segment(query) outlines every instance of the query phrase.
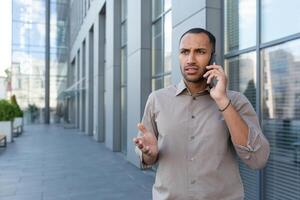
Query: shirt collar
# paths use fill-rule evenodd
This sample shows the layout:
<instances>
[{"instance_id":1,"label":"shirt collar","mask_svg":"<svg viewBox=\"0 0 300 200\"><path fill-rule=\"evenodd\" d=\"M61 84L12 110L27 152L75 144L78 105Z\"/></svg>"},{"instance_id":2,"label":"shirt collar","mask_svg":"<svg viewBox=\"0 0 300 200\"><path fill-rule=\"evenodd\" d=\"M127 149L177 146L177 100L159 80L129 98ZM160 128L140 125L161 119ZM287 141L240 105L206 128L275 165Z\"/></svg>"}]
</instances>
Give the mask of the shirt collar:
<instances>
[{"instance_id":1,"label":"shirt collar","mask_svg":"<svg viewBox=\"0 0 300 200\"><path fill-rule=\"evenodd\" d=\"M183 80L181 80L177 85L176 96L177 96L182 93L185 89L187 89L185 84Z\"/></svg>"},{"instance_id":2,"label":"shirt collar","mask_svg":"<svg viewBox=\"0 0 300 200\"><path fill-rule=\"evenodd\" d=\"M188 93L188 94L192 95L191 94L186 86L185 82L182 79L177 85L176 96L180 95L182 93L186 90ZM202 95L209 94L210 90L210 89L208 86L205 90L200 92L196 94L196 96L200 96Z\"/></svg>"}]
</instances>

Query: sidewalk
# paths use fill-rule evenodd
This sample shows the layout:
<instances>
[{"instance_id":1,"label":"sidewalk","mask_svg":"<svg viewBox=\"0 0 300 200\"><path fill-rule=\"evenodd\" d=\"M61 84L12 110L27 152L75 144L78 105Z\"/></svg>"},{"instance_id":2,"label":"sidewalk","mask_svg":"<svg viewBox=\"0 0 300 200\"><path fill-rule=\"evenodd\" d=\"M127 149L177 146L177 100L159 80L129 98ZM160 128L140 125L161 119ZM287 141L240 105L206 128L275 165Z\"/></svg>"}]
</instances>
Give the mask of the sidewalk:
<instances>
[{"instance_id":1,"label":"sidewalk","mask_svg":"<svg viewBox=\"0 0 300 200\"><path fill-rule=\"evenodd\" d=\"M128 200L150 200L152 186L154 179L154 172L150 171L142 171L126 161L123 157L121 153L115 153L107 149L102 143L98 143L88 136L82 134L76 130L72 129L66 129L57 126L38 125L26 126L23 135L15 139L15 143L9 143L6 149L0 149L0 200L112 200Z\"/></svg>"}]
</instances>

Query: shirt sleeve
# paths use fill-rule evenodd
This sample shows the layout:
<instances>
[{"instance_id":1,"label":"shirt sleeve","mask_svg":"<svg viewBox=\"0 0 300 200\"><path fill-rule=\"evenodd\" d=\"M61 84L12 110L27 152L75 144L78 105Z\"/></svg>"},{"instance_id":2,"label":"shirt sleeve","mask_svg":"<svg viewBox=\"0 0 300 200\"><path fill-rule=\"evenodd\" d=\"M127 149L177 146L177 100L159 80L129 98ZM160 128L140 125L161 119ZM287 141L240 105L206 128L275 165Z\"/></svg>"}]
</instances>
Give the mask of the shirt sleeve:
<instances>
[{"instance_id":1,"label":"shirt sleeve","mask_svg":"<svg viewBox=\"0 0 300 200\"><path fill-rule=\"evenodd\" d=\"M145 106L144 114L143 115L142 122L146 129L153 134L155 134L156 138L158 138L158 133L156 124L155 120L154 101L154 93L151 93L148 98L147 102ZM143 169L151 168L155 163L152 165L147 165L143 160L142 152L136 145L135 150L136 154L139 156L140 164L140 168ZM138 133L138 136L142 135L141 134L140 130Z\"/></svg>"},{"instance_id":2,"label":"shirt sleeve","mask_svg":"<svg viewBox=\"0 0 300 200\"><path fill-rule=\"evenodd\" d=\"M245 96L240 93L237 98L233 104L236 109L239 113L248 126L248 135L247 146L237 145L239 144L233 144L237 154L240 158L246 165L252 169L259 169L263 168L266 164L269 156L270 150L269 143L268 141L262 132L261 128L258 121L256 113L254 109L251 104Z\"/></svg>"}]
</instances>

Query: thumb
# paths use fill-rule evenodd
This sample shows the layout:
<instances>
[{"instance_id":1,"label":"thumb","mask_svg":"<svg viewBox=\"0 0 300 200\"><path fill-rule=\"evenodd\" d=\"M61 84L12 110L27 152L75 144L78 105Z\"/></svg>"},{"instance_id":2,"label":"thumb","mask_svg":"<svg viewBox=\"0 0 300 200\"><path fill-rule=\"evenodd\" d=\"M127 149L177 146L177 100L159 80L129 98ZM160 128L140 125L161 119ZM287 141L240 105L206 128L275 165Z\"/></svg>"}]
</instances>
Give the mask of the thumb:
<instances>
[{"instance_id":1,"label":"thumb","mask_svg":"<svg viewBox=\"0 0 300 200\"><path fill-rule=\"evenodd\" d=\"M138 123L138 126L137 124L139 131L140 131L144 134L148 133L147 132L147 130L142 123Z\"/></svg>"}]
</instances>

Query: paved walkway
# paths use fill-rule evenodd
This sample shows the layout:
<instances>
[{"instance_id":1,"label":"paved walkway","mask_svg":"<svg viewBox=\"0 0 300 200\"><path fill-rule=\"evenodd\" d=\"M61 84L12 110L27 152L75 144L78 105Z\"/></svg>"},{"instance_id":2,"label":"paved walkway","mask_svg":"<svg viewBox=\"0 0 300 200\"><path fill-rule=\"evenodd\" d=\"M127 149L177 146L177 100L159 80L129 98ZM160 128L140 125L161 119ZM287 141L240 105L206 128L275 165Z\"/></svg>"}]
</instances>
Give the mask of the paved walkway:
<instances>
[{"instance_id":1,"label":"paved walkway","mask_svg":"<svg viewBox=\"0 0 300 200\"><path fill-rule=\"evenodd\" d=\"M107 149L103 144L95 142L92 138L81 134L73 129L65 129L61 127L42 125L25 126L25 132L19 138L15 138L15 142L8 145L6 149L0 149L0 200L109 200L113 199L132 200L147 200L151 199L151 189L154 179L154 173L151 171L142 171L126 161L120 153L114 153Z\"/></svg>"}]
</instances>

